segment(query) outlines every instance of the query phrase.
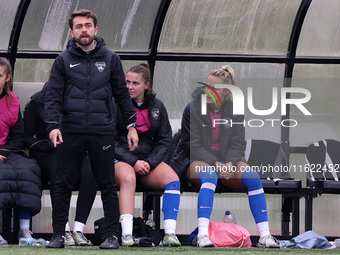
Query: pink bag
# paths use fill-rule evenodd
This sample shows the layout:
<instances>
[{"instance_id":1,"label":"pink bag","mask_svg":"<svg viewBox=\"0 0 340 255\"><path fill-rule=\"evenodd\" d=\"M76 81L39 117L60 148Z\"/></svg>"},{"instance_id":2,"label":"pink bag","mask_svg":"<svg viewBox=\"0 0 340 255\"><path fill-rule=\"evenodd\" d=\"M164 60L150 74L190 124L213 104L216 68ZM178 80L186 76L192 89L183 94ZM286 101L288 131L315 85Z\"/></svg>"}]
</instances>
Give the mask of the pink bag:
<instances>
[{"instance_id":1,"label":"pink bag","mask_svg":"<svg viewBox=\"0 0 340 255\"><path fill-rule=\"evenodd\" d=\"M236 224L216 222L210 222L209 225L209 236L211 239L215 247L251 247L252 245L250 238L250 234L247 229L241 226Z\"/></svg>"}]
</instances>

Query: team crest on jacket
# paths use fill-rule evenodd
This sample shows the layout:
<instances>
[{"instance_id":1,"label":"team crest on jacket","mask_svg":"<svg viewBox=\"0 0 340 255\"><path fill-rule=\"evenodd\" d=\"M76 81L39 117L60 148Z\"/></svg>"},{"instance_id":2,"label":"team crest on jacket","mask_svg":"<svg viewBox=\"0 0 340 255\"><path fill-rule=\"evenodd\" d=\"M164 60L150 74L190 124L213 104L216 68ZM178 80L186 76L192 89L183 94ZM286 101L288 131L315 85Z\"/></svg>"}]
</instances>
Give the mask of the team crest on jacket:
<instances>
[{"instance_id":1,"label":"team crest on jacket","mask_svg":"<svg viewBox=\"0 0 340 255\"><path fill-rule=\"evenodd\" d=\"M222 129L227 129L227 130L231 129L232 125L231 126L232 120L230 117L226 117L225 119L226 123L224 123L221 125Z\"/></svg>"},{"instance_id":2,"label":"team crest on jacket","mask_svg":"<svg viewBox=\"0 0 340 255\"><path fill-rule=\"evenodd\" d=\"M159 116L159 109L158 108L154 108L151 110L151 114L154 119L157 120Z\"/></svg>"},{"instance_id":3,"label":"team crest on jacket","mask_svg":"<svg viewBox=\"0 0 340 255\"><path fill-rule=\"evenodd\" d=\"M106 63L104 62L96 62L95 65L97 68L99 72L103 72L106 66Z\"/></svg>"}]
</instances>

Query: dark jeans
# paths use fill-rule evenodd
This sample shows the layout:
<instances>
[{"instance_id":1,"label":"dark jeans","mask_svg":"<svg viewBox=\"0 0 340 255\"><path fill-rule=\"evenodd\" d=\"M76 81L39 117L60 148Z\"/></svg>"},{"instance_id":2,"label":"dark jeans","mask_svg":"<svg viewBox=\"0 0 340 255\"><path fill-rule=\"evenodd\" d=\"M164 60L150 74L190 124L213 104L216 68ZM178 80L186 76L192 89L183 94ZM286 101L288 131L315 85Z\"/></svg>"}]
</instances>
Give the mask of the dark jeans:
<instances>
[{"instance_id":1,"label":"dark jeans","mask_svg":"<svg viewBox=\"0 0 340 255\"><path fill-rule=\"evenodd\" d=\"M86 224L89 215L96 195L97 189L96 181L94 183L94 177L88 156L85 156L83 161L79 175L77 178L76 188L80 189L79 190L77 201L76 214L75 221L82 222L80 223ZM49 180L49 183L51 199L52 200L54 199L54 195L56 175L57 167L57 153L49 153L31 152L30 156L36 160L41 170L42 178L44 180Z\"/></svg>"}]
</instances>

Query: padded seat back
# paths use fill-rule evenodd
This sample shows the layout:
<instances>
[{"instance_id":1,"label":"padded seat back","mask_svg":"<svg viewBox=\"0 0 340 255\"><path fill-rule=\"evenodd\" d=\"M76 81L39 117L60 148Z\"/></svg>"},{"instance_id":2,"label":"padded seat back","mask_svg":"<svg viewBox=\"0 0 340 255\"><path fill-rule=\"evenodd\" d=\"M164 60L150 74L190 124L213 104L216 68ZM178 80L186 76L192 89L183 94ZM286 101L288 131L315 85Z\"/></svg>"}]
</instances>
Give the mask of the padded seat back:
<instances>
[{"instance_id":1,"label":"padded seat back","mask_svg":"<svg viewBox=\"0 0 340 255\"><path fill-rule=\"evenodd\" d=\"M290 173L288 165L288 160L284 152L279 143L274 142L266 140L254 140L247 140L246 143L245 157L248 163L253 169L259 173L261 179L292 179Z\"/></svg>"},{"instance_id":2,"label":"padded seat back","mask_svg":"<svg viewBox=\"0 0 340 255\"><path fill-rule=\"evenodd\" d=\"M323 139L308 146L306 154L306 161L309 167L307 174L307 178L312 181L321 180L332 180L339 181L340 177L340 142L332 139Z\"/></svg>"}]
</instances>

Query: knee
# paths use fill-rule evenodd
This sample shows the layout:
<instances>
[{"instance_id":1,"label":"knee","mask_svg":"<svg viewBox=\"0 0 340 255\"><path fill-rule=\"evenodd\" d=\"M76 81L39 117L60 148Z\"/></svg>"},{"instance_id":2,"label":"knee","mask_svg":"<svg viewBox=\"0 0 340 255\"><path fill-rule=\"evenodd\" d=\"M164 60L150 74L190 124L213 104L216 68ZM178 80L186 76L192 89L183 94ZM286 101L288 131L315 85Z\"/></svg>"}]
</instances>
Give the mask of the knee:
<instances>
[{"instance_id":1,"label":"knee","mask_svg":"<svg viewBox=\"0 0 340 255\"><path fill-rule=\"evenodd\" d=\"M248 170L243 172L241 177L241 181L244 186L248 187L250 185L260 185L262 186L259 174L255 171L251 169Z\"/></svg>"},{"instance_id":2,"label":"knee","mask_svg":"<svg viewBox=\"0 0 340 255\"><path fill-rule=\"evenodd\" d=\"M135 188L136 182L136 175L134 174L129 174L125 175L122 179L121 181L120 179L120 186L128 187L132 187Z\"/></svg>"},{"instance_id":3,"label":"knee","mask_svg":"<svg viewBox=\"0 0 340 255\"><path fill-rule=\"evenodd\" d=\"M180 184L179 180L177 181L172 181L168 183L164 186L164 190L176 190L180 191Z\"/></svg>"},{"instance_id":4,"label":"knee","mask_svg":"<svg viewBox=\"0 0 340 255\"><path fill-rule=\"evenodd\" d=\"M200 183L202 184L206 182L209 182L215 185L215 186L217 185L218 177L217 173L214 171L213 171L211 167L206 167L199 172L198 177Z\"/></svg>"},{"instance_id":5,"label":"knee","mask_svg":"<svg viewBox=\"0 0 340 255\"><path fill-rule=\"evenodd\" d=\"M258 173L252 169L247 169L249 170L244 171L242 174L241 178L246 179L260 179L260 177Z\"/></svg>"},{"instance_id":6,"label":"knee","mask_svg":"<svg viewBox=\"0 0 340 255\"><path fill-rule=\"evenodd\" d=\"M76 183L72 180L64 180L56 179L54 185L54 189L59 191L60 192L67 192L72 191L73 188Z\"/></svg>"},{"instance_id":7,"label":"knee","mask_svg":"<svg viewBox=\"0 0 340 255\"><path fill-rule=\"evenodd\" d=\"M168 182L179 182L180 180L177 174L175 172L170 176L169 180L171 180Z\"/></svg>"}]
</instances>

